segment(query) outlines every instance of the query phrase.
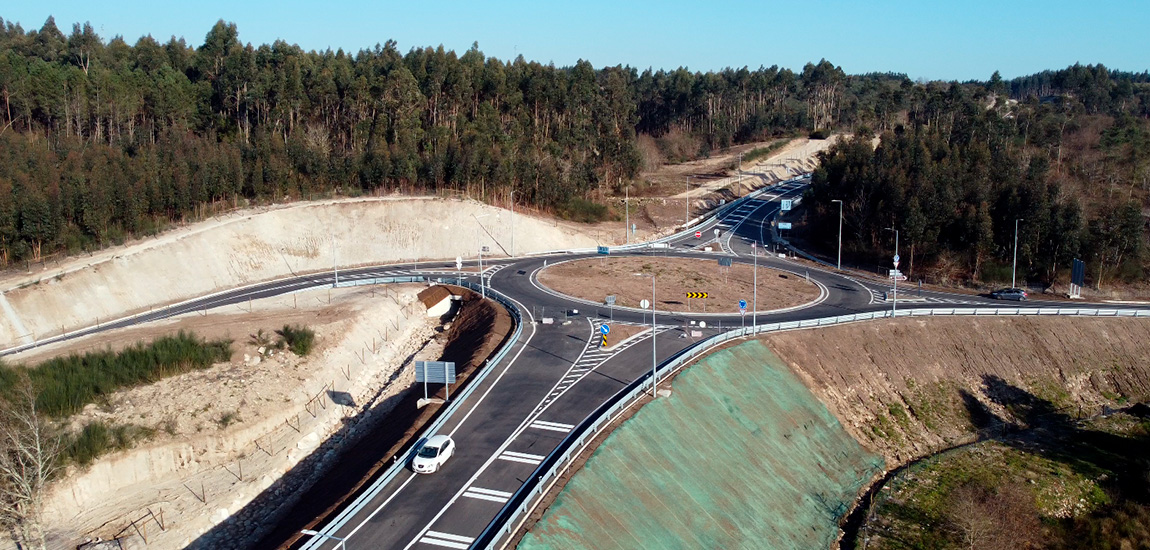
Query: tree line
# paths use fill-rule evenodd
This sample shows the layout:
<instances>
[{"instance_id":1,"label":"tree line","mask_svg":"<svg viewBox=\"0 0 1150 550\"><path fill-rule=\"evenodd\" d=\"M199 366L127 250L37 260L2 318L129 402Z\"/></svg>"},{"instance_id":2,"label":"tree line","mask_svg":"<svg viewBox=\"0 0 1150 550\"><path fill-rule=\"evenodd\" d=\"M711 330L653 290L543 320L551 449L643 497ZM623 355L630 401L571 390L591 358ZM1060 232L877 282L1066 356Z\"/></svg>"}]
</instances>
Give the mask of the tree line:
<instances>
[{"instance_id":1,"label":"tree line","mask_svg":"<svg viewBox=\"0 0 1150 550\"><path fill-rule=\"evenodd\" d=\"M874 227L927 219L909 234L922 261L957 263L975 274L1002 261L1006 233L1021 210L1044 208L1044 226L1026 224L1027 264L1057 271L1083 244L1105 243L1103 265L1129 264L1140 241L1116 237L1135 223L1130 209L1107 207L1123 196L1133 204L1142 198L1150 173L1146 168L1146 121L1150 113L1150 75L1082 65L1005 81L996 72L987 82L917 83L898 73L847 74L825 59L796 71L775 66L703 72L592 66L584 60L568 67L488 57L476 45L459 55L443 48L414 48L403 54L392 41L356 52L307 51L283 41L255 46L241 42L236 25L218 21L196 47L179 38L102 39L89 24L77 24L65 35L50 17L39 30L0 21L0 266L103 246L235 206L310 197L392 192L452 193L504 204L510 201L590 219L610 213L589 203L641 176L640 133L661 139L687 134L702 156L728 145L818 130L882 136L881 153L905 164L885 164L859 143L838 148L825 161L817 186L833 185L833 193L815 192L816 216L826 216L831 193L851 199L850 251L871 254L882 237ZM1081 243L1052 262L1047 241L1067 227L1079 228L1058 242ZM1127 191L1098 197L1091 177ZM994 173L978 172L993 161Z\"/></svg>"},{"instance_id":2,"label":"tree line","mask_svg":"<svg viewBox=\"0 0 1150 550\"><path fill-rule=\"evenodd\" d=\"M1005 82L996 73L985 83L935 83L913 89L918 99L905 107L906 117L891 129L873 134L866 130L824 153L809 192L815 238L824 250L834 250L840 199L843 203L845 254L869 265L888 265L896 230L901 238L902 267L913 276L942 281L971 278L997 282L1010 281L1017 222L1018 280L1047 284L1066 279L1072 258L1089 261L1088 278L1096 287L1113 275L1125 279L1142 279L1146 246L1146 219L1143 213L1150 188L1150 79L1146 73L1110 73L1104 66L1075 66L1062 71L1050 71Z\"/></svg>"},{"instance_id":3,"label":"tree line","mask_svg":"<svg viewBox=\"0 0 1150 550\"><path fill-rule=\"evenodd\" d=\"M236 25L219 21L196 47L177 37L161 43L148 35L129 45L121 36L105 41L87 24L76 24L66 36L50 17L39 30L24 30L18 23L0 21L0 264L86 248L158 231L168 223L199 217L206 211L254 202L326 195L401 191L458 193L488 201L513 201L560 211L573 200L593 199L638 176L641 160L635 135L640 132L658 136L679 131L699 138L701 151L800 129L835 126L881 115L893 107L883 101L862 116L850 85L876 90L899 79L894 75L849 77L828 61L808 65L800 74L776 67L715 72L653 71L620 66L595 69L586 61L559 68L519 58L508 62L484 55L476 45L461 55L443 48L415 48L402 55L392 41L352 54L341 51L307 51L282 41L257 46L241 43Z\"/></svg>"}]
</instances>

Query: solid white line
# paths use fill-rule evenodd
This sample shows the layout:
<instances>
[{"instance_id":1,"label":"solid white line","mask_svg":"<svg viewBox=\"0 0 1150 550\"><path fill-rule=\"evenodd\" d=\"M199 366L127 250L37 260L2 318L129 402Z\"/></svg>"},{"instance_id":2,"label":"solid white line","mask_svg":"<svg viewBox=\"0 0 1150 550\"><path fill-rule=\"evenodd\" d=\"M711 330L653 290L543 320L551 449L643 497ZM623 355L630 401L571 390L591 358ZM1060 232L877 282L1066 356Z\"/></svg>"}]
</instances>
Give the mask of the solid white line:
<instances>
[{"instance_id":1,"label":"solid white line","mask_svg":"<svg viewBox=\"0 0 1150 550\"><path fill-rule=\"evenodd\" d=\"M463 496L465 497L501 503L504 503L509 499L507 498L500 497L478 493L473 492L469 490L464 492Z\"/></svg>"},{"instance_id":2,"label":"solid white line","mask_svg":"<svg viewBox=\"0 0 1150 550\"><path fill-rule=\"evenodd\" d=\"M502 454L509 456L513 456L522 458L533 459L541 461L545 458L544 456L525 453L516 452L510 451L506 451Z\"/></svg>"},{"instance_id":3,"label":"solid white line","mask_svg":"<svg viewBox=\"0 0 1150 550\"><path fill-rule=\"evenodd\" d=\"M425 537L418 542L462 550L469 548L469 544L459 543Z\"/></svg>"},{"instance_id":4,"label":"solid white line","mask_svg":"<svg viewBox=\"0 0 1150 550\"><path fill-rule=\"evenodd\" d=\"M538 419L533 422L534 424L547 425L560 428L570 429L574 427L574 425L538 420Z\"/></svg>"},{"instance_id":5,"label":"solid white line","mask_svg":"<svg viewBox=\"0 0 1150 550\"><path fill-rule=\"evenodd\" d=\"M538 429L561 432L566 433L570 431L569 429L566 429L548 426L543 426L532 424L530 427Z\"/></svg>"},{"instance_id":6,"label":"solid white line","mask_svg":"<svg viewBox=\"0 0 1150 550\"><path fill-rule=\"evenodd\" d=\"M532 460L524 458L516 457L510 457L505 454L497 457L502 460L514 462L524 463L533 465L537 465L541 463L541 460Z\"/></svg>"},{"instance_id":7,"label":"solid white line","mask_svg":"<svg viewBox=\"0 0 1150 550\"><path fill-rule=\"evenodd\" d=\"M469 537L434 531L428 530L425 536L429 536L442 539L468 543L475 541L473 537Z\"/></svg>"},{"instance_id":8,"label":"solid white line","mask_svg":"<svg viewBox=\"0 0 1150 550\"><path fill-rule=\"evenodd\" d=\"M508 498L513 495L511 494L513 493L483 488L476 487L472 487L468 490L471 492L486 494L493 496Z\"/></svg>"},{"instance_id":9,"label":"solid white line","mask_svg":"<svg viewBox=\"0 0 1150 550\"><path fill-rule=\"evenodd\" d=\"M413 471L409 478L405 481L382 503L373 511L358 525L343 538L349 539L354 535L376 515L410 483L417 475Z\"/></svg>"}]
</instances>

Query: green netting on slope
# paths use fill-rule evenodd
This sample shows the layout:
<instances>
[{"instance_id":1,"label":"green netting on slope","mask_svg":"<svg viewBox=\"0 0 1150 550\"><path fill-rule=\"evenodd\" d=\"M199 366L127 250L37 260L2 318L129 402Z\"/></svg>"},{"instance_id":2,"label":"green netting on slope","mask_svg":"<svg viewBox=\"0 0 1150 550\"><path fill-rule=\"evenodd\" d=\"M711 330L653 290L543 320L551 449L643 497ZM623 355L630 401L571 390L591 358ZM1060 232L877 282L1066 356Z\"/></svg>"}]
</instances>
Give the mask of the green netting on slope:
<instances>
[{"instance_id":1,"label":"green netting on slope","mask_svg":"<svg viewBox=\"0 0 1150 550\"><path fill-rule=\"evenodd\" d=\"M519 549L704 548L799 549L827 548L837 535L837 522L861 486L883 467L881 458L865 451L811 393L766 346L754 341L713 354L682 374L676 382L674 395L647 405L611 435L561 493L555 503L521 543Z\"/></svg>"}]
</instances>

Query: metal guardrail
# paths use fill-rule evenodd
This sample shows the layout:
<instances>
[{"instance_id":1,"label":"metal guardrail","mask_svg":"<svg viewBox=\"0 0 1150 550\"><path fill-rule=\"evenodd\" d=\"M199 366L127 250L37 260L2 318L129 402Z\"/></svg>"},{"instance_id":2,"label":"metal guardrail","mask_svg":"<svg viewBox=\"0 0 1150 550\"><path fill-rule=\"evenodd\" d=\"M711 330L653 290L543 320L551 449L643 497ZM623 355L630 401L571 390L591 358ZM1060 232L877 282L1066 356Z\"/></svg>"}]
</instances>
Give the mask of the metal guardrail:
<instances>
[{"instance_id":1,"label":"metal guardrail","mask_svg":"<svg viewBox=\"0 0 1150 550\"><path fill-rule=\"evenodd\" d=\"M537 468L472 545L473 549L503 549L510 541L510 537L553 484L558 476L562 475L593 439L622 412L650 390L652 374L648 373L630 384L605 402L571 431ZM836 325L892 317L892 311L880 311L806 320L764 324L728 331L699 342L658 366L659 379L663 379L682 368L691 361L715 347L728 341L758 334L806 328ZM1150 309L1048 308L918 308L898 311L893 317L984 315L1003 316L1051 316L1150 317Z\"/></svg>"},{"instance_id":2,"label":"metal guardrail","mask_svg":"<svg viewBox=\"0 0 1150 550\"><path fill-rule=\"evenodd\" d=\"M431 424L425 427L415 441L419 441L436 433L456 412L495 367L502 362L521 337L524 324L518 308L510 299L500 292L487 286L486 291L487 297L494 299L507 309L515 321L515 329L508 341L465 386ZM408 450L355 500L320 531L324 535L332 535L352 517L363 509L377 493L404 470L416 451L419 445L411 445ZM479 285L466 281L451 281L445 278L438 278L435 282L465 287L477 292L482 291ZM313 550L318 548L326 541L325 537L316 535L302 546L302 550ZM340 286L354 286L372 284L358 281L340 282ZM405 279L416 279L408 282L421 282L430 279L421 277L375 279L378 280Z\"/></svg>"}]
</instances>

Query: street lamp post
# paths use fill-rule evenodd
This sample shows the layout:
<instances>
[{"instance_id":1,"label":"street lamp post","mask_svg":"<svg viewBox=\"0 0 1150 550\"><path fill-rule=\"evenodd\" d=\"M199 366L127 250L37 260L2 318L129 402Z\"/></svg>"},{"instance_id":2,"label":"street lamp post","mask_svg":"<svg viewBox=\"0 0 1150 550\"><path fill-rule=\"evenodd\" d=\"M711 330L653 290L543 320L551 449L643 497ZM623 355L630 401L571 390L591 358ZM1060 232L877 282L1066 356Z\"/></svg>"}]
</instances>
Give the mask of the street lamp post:
<instances>
[{"instance_id":1,"label":"street lamp post","mask_svg":"<svg viewBox=\"0 0 1150 550\"><path fill-rule=\"evenodd\" d=\"M689 202L690 180L691 175L687 175L686 178L685 208L685 219L684 228L689 227Z\"/></svg>"},{"instance_id":2,"label":"street lamp post","mask_svg":"<svg viewBox=\"0 0 1150 550\"><path fill-rule=\"evenodd\" d=\"M753 296L752 313L752 326L757 326L757 258L758 254L756 242L752 242L751 245L754 258Z\"/></svg>"},{"instance_id":3,"label":"street lamp post","mask_svg":"<svg viewBox=\"0 0 1150 550\"><path fill-rule=\"evenodd\" d=\"M652 321L652 398L657 398L657 365L655 341L656 335L656 321L655 314L656 310L655 303L655 274L634 273L635 276L650 277L652 282L652 297L651 301Z\"/></svg>"},{"instance_id":4,"label":"street lamp post","mask_svg":"<svg viewBox=\"0 0 1150 550\"><path fill-rule=\"evenodd\" d=\"M842 200L835 199L830 202L835 203L839 203L839 221L838 244L837 269L841 271L841 259L842 237L843 213L843 204Z\"/></svg>"},{"instance_id":5,"label":"street lamp post","mask_svg":"<svg viewBox=\"0 0 1150 550\"><path fill-rule=\"evenodd\" d=\"M1017 255L1018 233L1019 223L1020 219L1016 219L1015 222L1014 250L1013 254L1012 275L1012 279L1011 288L1016 288L1016 277Z\"/></svg>"},{"instance_id":6,"label":"street lamp post","mask_svg":"<svg viewBox=\"0 0 1150 550\"><path fill-rule=\"evenodd\" d=\"M886 230L894 231L896 236L895 249L895 253L893 263L896 272L894 277L892 277L893 281L893 288L892 292L893 296L892 303L892 319L896 312L897 306L897 285L898 277L897 270L899 263L899 256L898 252L899 246L899 231L893 227L885 228L883 229Z\"/></svg>"},{"instance_id":7,"label":"street lamp post","mask_svg":"<svg viewBox=\"0 0 1150 550\"><path fill-rule=\"evenodd\" d=\"M479 253L479 272L481 287L481 297L485 299L484 269L483 268L483 258L482 256L484 252L488 252L490 250L488 246L481 246Z\"/></svg>"},{"instance_id":8,"label":"street lamp post","mask_svg":"<svg viewBox=\"0 0 1150 550\"><path fill-rule=\"evenodd\" d=\"M314 530L305 529L300 531L302 534L312 536L318 536L322 538L327 539L338 541L337 548L342 548L346 550L346 538L336 537L332 535L328 535Z\"/></svg>"}]
</instances>

